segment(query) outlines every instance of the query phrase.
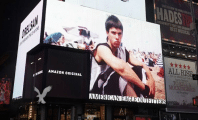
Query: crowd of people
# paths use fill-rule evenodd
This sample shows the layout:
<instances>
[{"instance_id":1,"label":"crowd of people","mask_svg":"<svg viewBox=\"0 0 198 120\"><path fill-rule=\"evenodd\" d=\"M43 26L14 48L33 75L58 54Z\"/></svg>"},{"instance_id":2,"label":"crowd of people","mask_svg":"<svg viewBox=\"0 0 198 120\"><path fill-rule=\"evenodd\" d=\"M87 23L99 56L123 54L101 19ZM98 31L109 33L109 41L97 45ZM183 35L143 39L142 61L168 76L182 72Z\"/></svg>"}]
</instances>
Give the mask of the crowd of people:
<instances>
[{"instance_id":1,"label":"crowd of people","mask_svg":"<svg viewBox=\"0 0 198 120\"><path fill-rule=\"evenodd\" d=\"M147 53L144 51L137 50L139 51L137 51L134 49L129 51L130 53L131 54L140 61L145 63L149 68L150 66L150 70L152 71L151 67L152 68L156 66L157 67L159 67L159 71L157 73L158 76L162 78L164 78L164 74L163 61L162 54L160 53L156 54L153 52L147 52Z\"/></svg>"},{"instance_id":2,"label":"crowd of people","mask_svg":"<svg viewBox=\"0 0 198 120\"><path fill-rule=\"evenodd\" d=\"M161 53L157 54L156 54L153 52L147 52L147 53L143 51L139 51L139 50L137 51L133 49L134 50L130 50L129 53L131 54L140 61L145 63L147 66L154 67L156 65L160 66L161 67L163 66L163 62Z\"/></svg>"}]
</instances>

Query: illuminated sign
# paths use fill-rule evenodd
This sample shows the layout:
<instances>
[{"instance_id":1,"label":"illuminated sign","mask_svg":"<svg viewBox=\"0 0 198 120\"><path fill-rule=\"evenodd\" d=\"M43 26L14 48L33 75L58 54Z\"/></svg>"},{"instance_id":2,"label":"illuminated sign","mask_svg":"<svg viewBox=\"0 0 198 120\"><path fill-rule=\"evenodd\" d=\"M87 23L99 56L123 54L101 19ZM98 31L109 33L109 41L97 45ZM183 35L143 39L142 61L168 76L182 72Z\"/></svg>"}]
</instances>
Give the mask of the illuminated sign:
<instances>
[{"instance_id":1,"label":"illuminated sign","mask_svg":"<svg viewBox=\"0 0 198 120\"><path fill-rule=\"evenodd\" d=\"M47 48L46 46L40 51L31 53L35 50L33 49L29 52L28 52L26 64L26 72L25 76L24 87L23 98L26 99L34 99L39 103L40 103L44 104L48 102L46 99L50 97L55 98L69 98L86 99L88 98L89 76L89 72L88 74L90 63L90 56L89 52L81 50L73 51L74 49L61 48L58 46L50 46L49 44ZM41 58L40 60L38 59Z\"/></svg>"},{"instance_id":2,"label":"illuminated sign","mask_svg":"<svg viewBox=\"0 0 198 120\"><path fill-rule=\"evenodd\" d=\"M94 66L93 62L91 63L92 67L91 77L89 89L89 99L102 100L117 101L121 101L141 103L162 104L166 104L163 70L162 51L161 45L160 26L158 25L139 20L136 20L122 14L105 10L100 12L101 9L96 8L93 6L90 8L84 7L82 6L87 6L86 1L82 4L80 3L81 6L60 1L48 1L46 9L46 18L44 32L45 32L44 39L43 43L53 45L64 47L68 47L78 49L89 50L90 52L94 52L99 44L106 43L107 39L107 32L105 29L105 22L109 16L113 15L119 18L123 26L123 34L120 46L125 47L131 56L133 56L138 60L143 63L152 71L151 73L156 84L152 87L145 86L145 91L149 92L149 90L154 91L151 96L142 96L143 93L137 92L138 96L130 96L121 94L119 95L104 93L96 93L92 92L92 88L93 89L96 82L95 82L98 76L98 69ZM65 77L65 72L75 75L81 74L82 73L70 70L65 70L68 68L61 68L55 65L53 65L54 68L48 67L48 75L50 76ZM142 83L145 84L147 83L146 75L144 70L141 71L144 72ZM134 85L134 89L138 92L139 87ZM118 1L124 4L131 2L131 1L126 2ZM126 90L124 85L123 86L122 91ZM92 55L92 60L96 59ZM48 77L47 79L52 79L52 77ZM75 62L75 58L71 63ZM62 12L59 11L64 11L64 15ZM49 94L52 94L52 90ZM111 88L114 89L114 87Z\"/></svg>"},{"instance_id":3,"label":"illuminated sign","mask_svg":"<svg viewBox=\"0 0 198 120\"><path fill-rule=\"evenodd\" d=\"M161 31L163 40L167 40L167 39L172 42L176 42L181 44L192 45L196 45L195 39L192 31L195 29L193 23L192 24L192 19L190 5L188 2L184 1L166 0L167 1L160 0L156 0L158 1L155 1L156 22L156 23L160 24L161 28Z\"/></svg>"},{"instance_id":4,"label":"illuminated sign","mask_svg":"<svg viewBox=\"0 0 198 120\"><path fill-rule=\"evenodd\" d=\"M173 107L187 108L191 108L193 107L193 103L192 99L197 93L197 81L193 80L191 75L196 73L196 69L195 66L196 66L195 62L182 60L170 58L165 57L164 59L165 63L165 74L166 82L167 100L167 105Z\"/></svg>"},{"instance_id":5,"label":"illuminated sign","mask_svg":"<svg viewBox=\"0 0 198 120\"><path fill-rule=\"evenodd\" d=\"M26 56L27 52L29 51L40 43L41 24L42 18L43 0L41 0L37 5L26 18L25 18L21 24L20 29L19 43L18 46L17 60L15 74L14 86L13 91L13 98L15 98L21 96L22 96L24 79L25 70Z\"/></svg>"}]
</instances>

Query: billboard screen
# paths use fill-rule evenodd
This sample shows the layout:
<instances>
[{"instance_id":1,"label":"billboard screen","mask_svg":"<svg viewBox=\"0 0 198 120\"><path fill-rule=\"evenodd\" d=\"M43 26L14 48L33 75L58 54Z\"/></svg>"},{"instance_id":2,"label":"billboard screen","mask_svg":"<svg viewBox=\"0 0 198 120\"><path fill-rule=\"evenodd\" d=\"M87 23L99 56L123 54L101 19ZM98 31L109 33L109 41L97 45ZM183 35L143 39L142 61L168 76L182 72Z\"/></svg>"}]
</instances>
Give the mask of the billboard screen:
<instances>
[{"instance_id":1,"label":"billboard screen","mask_svg":"<svg viewBox=\"0 0 198 120\"><path fill-rule=\"evenodd\" d=\"M43 49L39 51L34 51L37 49L34 49L29 52L28 52L26 65L26 69L24 85L23 98L27 100L35 99L36 100L37 99L38 91L41 93L45 93L46 89L51 89L47 92L46 97L57 98L62 98L83 99L87 99L88 97L89 80L90 62L90 56L89 52L82 50L78 50L58 47L56 46L48 46L50 45L43 47Z\"/></svg>"},{"instance_id":2,"label":"billboard screen","mask_svg":"<svg viewBox=\"0 0 198 120\"><path fill-rule=\"evenodd\" d=\"M88 98L89 77L90 66L90 62L89 58L90 58L89 52L83 51L74 52L70 50L62 50L48 49L48 53L46 77L46 87L48 86L52 86L52 87L51 91L47 94L47 97L66 98L80 99L84 99Z\"/></svg>"},{"instance_id":3,"label":"billboard screen","mask_svg":"<svg viewBox=\"0 0 198 120\"><path fill-rule=\"evenodd\" d=\"M1 78L0 81L0 104L10 104L10 100L11 90L12 84L10 78Z\"/></svg>"},{"instance_id":4,"label":"billboard screen","mask_svg":"<svg viewBox=\"0 0 198 120\"><path fill-rule=\"evenodd\" d=\"M27 52L40 43L40 38L42 15L43 1L41 0L37 5L31 12L22 22L20 26L20 33L19 37L18 50L16 67L14 84L13 97L14 98L21 96L22 96L24 79L25 71L26 56Z\"/></svg>"},{"instance_id":5,"label":"billboard screen","mask_svg":"<svg viewBox=\"0 0 198 120\"><path fill-rule=\"evenodd\" d=\"M165 0L167 1L161 0L155 0L156 23L160 24L161 28L161 33L163 40L168 40L170 41L188 45L195 46L196 44L196 42L193 34L194 34L193 32L195 28L192 22L192 18L191 14L190 3L188 2L183 1L179 0Z\"/></svg>"},{"instance_id":6,"label":"billboard screen","mask_svg":"<svg viewBox=\"0 0 198 120\"><path fill-rule=\"evenodd\" d=\"M123 31L118 34L122 36L119 43L115 43L117 47L121 47L125 49L126 52L130 58L137 62L137 64L132 62L132 65L129 65L128 62L124 62L124 66L127 66L131 71L135 71L130 68L139 68L143 67L142 72L143 79L140 80L134 72L128 74L132 78L127 78L128 73L125 75L120 73L117 78L125 78L120 81L124 81L122 88L119 85L119 80L115 81L117 85L115 89L119 91L119 86L122 90L122 93L120 94L105 93L105 92L96 93L92 91L97 82L97 77L101 74L97 71L100 69L99 65L94 66L96 62L93 61L97 59L95 52L97 50L97 46L103 43L107 44L107 37L109 32L105 30L105 23L108 17L112 15L112 13L110 13L93 9L60 1L48 1L47 4L46 11L45 34L43 43L46 44L68 47L79 49L90 50L92 56L91 71L90 90L89 99L102 100L118 101L122 101L144 103L162 104L166 104L164 84L163 62L162 59L161 38L160 33L160 26L155 24L149 23L142 21L115 14L113 15L120 20L123 26ZM126 93L126 86L130 86L127 90L132 93L135 89L136 94L132 96L128 94L122 94L124 90ZM135 75L138 82L131 80L127 85L128 80L133 78L131 74ZM143 96L142 91L143 91L149 94ZM105 87L106 83L101 86ZM109 64L110 62L105 61ZM114 53L114 58L116 55ZM115 87L110 87L113 89ZM120 61L124 60L117 60Z\"/></svg>"},{"instance_id":7,"label":"billboard screen","mask_svg":"<svg viewBox=\"0 0 198 120\"><path fill-rule=\"evenodd\" d=\"M193 106L193 102L192 98L197 96L197 81L192 79L192 74L196 74L196 62L189 61L176 59L164 57L165 67L165 73L166 83L167 101L167 106L179 108L195 108L197 107Z\"/></svg>"}]
</instances>

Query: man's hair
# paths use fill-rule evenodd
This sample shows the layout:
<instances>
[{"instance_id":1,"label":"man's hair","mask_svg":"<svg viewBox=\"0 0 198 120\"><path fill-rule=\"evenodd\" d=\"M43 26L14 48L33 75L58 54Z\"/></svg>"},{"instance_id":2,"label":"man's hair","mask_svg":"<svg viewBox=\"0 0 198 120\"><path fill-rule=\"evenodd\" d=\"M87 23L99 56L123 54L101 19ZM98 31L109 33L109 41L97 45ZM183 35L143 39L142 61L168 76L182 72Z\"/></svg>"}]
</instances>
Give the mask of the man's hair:
<instances>
[{"instance_id":1,"label":"man's hair","mask_svg":"<svg viewBox=\"0 0 198 120\"><path fill-rule=\"evenodd\" d=\"M109 32L109 29L113 27L121 29L123 33L123 27L121 22L116 16L112 15L108 17L105 23L105 27L107 32Z\"/></svg>"}]
</instances>

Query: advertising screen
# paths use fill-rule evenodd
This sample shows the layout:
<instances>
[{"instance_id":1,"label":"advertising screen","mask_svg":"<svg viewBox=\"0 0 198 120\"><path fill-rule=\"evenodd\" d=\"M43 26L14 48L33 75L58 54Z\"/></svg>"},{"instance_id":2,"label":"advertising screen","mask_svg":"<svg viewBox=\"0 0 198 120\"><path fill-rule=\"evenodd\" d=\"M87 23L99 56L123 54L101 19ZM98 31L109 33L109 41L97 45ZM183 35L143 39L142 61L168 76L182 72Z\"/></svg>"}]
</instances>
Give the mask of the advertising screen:
<instances>
[{"instance_id":1,"label":"advertising screen","mask_svg":"<svg viewBox=\"0 0 198 120\"><path fill-rule=\"evenodd\" d=\"M10 78L1 78L0 81L0 104L10 104L10 96L12 84Z\"/></svg>"},{"instance_id":2,"label":"advertising screen","mask_svg":"<svg viewBox=\"0 0 198 120\"><path fill-rule=\"evenodd\" d=\"M87 99L88 97L89 80L90 62L90 56L89 52L83 50L79 50L63 48L55 46L48 46L50 45L43 47L42 50L36 51L34 49L29 52L28 52L26 65L26 69L24 85L23 96L24 99L29 100L33 99L37 100L38 94L40 91L40 94L44 94L46 91L46 97L57 98L62 98L83 99Z\"/></svg>"},{"instance_id":3,"label":"advertising screen","mask_svg":"<svg viewBox=\"0 0 198 120\"><path fill-rule=\"evenodd\" d=\"M195 69L196 64L195 62L183 60L176 59L164 57L165 67L165 74L166 82L167 100L167 106L172 107L183 109L190 108L195 108L197 107L193 106L193 102L192 98L197 96L197 81L192 79L192 74L196 74L196 67Z\"/></svg>"},{"instance_id":4,"label":"advertising screen","mask_svg":"<svg viewBox=\"0 0 198 120\"><path fill-rule=\"evenodd\" d=\"M165 0L167 1L161 0L155 0L156 21L156 23L160 24L161 28L161 32L163 40L168 40L172 42L175 42L188 45L195 46L196 44L196 42L193 34L196 34L192 31L194 31L195 27L193 23L192 22L192 18L191 14L190 3L188 2L177 0Z\"/></svg>"},{"instance_id":5,"label":"advertising screen","mask_svg":"<svg viewBox=\"0 0 198 120\"><path fill-rule=\"evenodd\" d=\"M41 0L37 5L31 12L23 21L21 24L20 29L19 41L18 46L18 50L16 67L14 84L13 97L14 98L21 96L22 96L24 79L25 71L26 56L27 52L40 43L41 22L42 16L43 1Z\"/></svg>"},{"instance_id":6,"label":"advertising screen","mask_svg":"<svg viewBox=\"0 0 198 120\"><path fill-rule=\"evenodd\" d=\"M88 52L83 51L73 52L75 51L66 50L48 49L47 72L46 70L46 87L50 86L52 87L51 91L47 94L47 97L66 98L80 99L84 99L88 98L89 73L90 65L90 59L89 61L90 56Z\"/></svg>"},{"instance_id":7,"label":"advertising screen","mask_svg":"<svg viewBox=\"0 0 198 120\"><path fill-rule=\"evenodd\" d=\"M115 14L85 7L60 1L48 1L46 8L46 16L44 40L43 43L48 44L67 47L79 49L89 50L92 54L91 63L91 77L89 91L89 99L100 100L121 101L143 103L166 104L164 82L164 74L162 56L161 41L160 30L160 26L155 24L150 23ZM131 73L122 73L116 74L116 80L99 80L99 75L103 74L100 62L110 65L113 70L109 72L111 73L120 72L111 64L115 62L115 65L121 66L122 68L126 67L127 69L120 70L125 72L128 68ZM109 27L119 31L110 32L105 30L105 23L112 14L117 19L119 19L124 29L119 28L119 26L113 27ZM97 56L97 52L98 46L102 44L109 44L104 46L104 51ZM113 36L117 36L120 40L114 43L113 43ZM115 53L114 48L119 48L123 53ZM136 74L134 69L140 70L141 78ZM92 90L100 86L100 92L94 92ZM116 57L119 54L120 56L124 55L125 57L120 59ZM104 92L108 85L109 87L108 92ZM118 93L112 93L112 91L117 90ZM115 61L108 61L107 59L111 60L115 60ZM126 92L135 94L126 94ZM112 53L108 50L112 49ZM103 77L108 77L104 74ZM104 55L109 53L111 55ZM112 40L108 40L109 37ZM125 61L122 59L127 59Z\"/></svg>"}]
</instances>

